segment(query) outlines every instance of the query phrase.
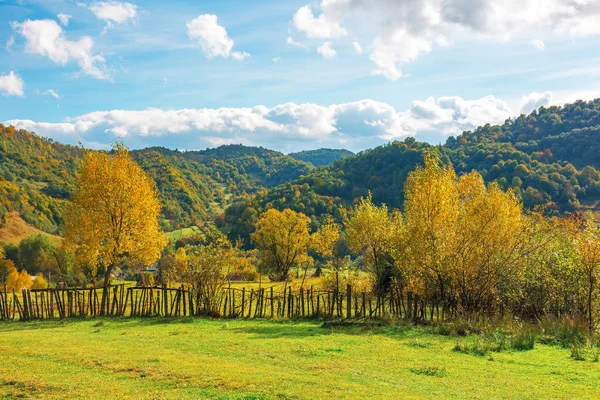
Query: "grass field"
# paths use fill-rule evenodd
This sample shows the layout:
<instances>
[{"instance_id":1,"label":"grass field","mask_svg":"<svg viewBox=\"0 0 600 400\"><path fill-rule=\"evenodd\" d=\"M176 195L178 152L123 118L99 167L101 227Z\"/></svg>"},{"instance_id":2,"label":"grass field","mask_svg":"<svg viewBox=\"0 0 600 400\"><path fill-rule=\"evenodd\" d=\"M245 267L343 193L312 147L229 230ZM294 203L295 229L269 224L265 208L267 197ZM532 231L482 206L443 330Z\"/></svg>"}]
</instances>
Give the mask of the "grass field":
<instances>
[{"instance_id":1,"label":"grass field","mask_svg":"<svg viewBox=\"0 0 600 400\"><path fill-rule=\"evenodd\" d=\"M457 338L431 334L426 328L390 327L375 328L353 327L323 328L319 322L233 321L147 319L97 320L14 323L0 323L0 398L186 398L223 398L246 399L279 398L511 398L565 398L597 398L600 388L600 363L588 361L576 361L570 358L570 351L559 347L538 344L530 351L510 351L480 356L453 351ZM466 343L476 338L468 337L460 340Z\"/></svg>"},{"instance_id":2,"label":"grass field","mask_svg":"<svg viewBox=\"0 0 600 400\"><path fill-rule=\"evenodd\" d=\"M189 237L201 232L200 228L197 226L191 226L193 227L184 228L170 232L166 233L166 236L170 239L174 241L176 241L182 238L183 237Z\"/></svg>"}]
</instances>

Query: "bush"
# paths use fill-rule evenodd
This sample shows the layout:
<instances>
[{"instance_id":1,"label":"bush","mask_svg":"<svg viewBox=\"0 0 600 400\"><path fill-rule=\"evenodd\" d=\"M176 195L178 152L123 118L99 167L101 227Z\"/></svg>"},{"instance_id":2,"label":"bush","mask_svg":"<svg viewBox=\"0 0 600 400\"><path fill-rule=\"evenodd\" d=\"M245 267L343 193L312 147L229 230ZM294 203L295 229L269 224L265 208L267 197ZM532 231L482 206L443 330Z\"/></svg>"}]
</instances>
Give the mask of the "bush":
<instances>
[{"instance_id":1,"label":"bush","mask_svg":"<svg viewBox=\"0 0 600 400\"><path fill-rule=\"evenodd\" d=\"M38 273L35 277L31 286L31 289L45 289L49 286L48 282L43 275L44 274Z\"/></svg>"}]
</instances>

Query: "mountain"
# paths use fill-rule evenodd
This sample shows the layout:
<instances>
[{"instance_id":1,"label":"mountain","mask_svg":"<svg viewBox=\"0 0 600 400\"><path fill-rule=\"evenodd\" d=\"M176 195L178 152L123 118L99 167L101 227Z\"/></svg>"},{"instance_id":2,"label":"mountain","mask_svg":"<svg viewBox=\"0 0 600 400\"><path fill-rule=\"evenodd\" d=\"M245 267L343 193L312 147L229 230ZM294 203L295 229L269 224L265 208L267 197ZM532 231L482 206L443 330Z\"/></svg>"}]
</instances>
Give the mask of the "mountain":
<instances>
[{"instance_id":1,"label":"mountain","mask_svg":"<svg viewBox=\"0 0 600 400\"><path fill-rule=\"evenodd\" d=\"M221 213L232 197L248 194L295 179L309 172L314 166L278 152L258 147L231 145L203 151L183 152L156 147L131 152L132 156L156 182L162 207L161 225L165 231L169 231L196 224L200 220L212 219ZM74 189L76 173L84 153L83 148L61 144L26 131L0 125L0 226L5 225L9 214L15 211L29 226L51 234L59 234L62 223L62 208Z\"/></svg>"},{"instance_id":2,"label":"mountain","mask_svg":"<svg viewBox=\"0 0 600 400\"><path fill-rule=\"evenodd\" d=\"M550 203L548 212L559 213L587 209L597 210L600 200L600 99L587 102L580 101L560 107L541 108L529 114L505 121L503 125L487 125L448 139L444 146L433 146L410 138L380 146L337 161L325 168L316 168L308 174L293 181L241 199L226 209L225 220L232 237L246 239L251 230L254 217L269 207L282 208L288 207L311 216L315 225L324 214L336 216L338 205L349 206L370 192L375 203L384 203L393 208L403 207L403 184L409 172L422 162L424 153L436 153L443 162L453 164L457 173L462 174L477 170L487 182L496 181L505 189L511 188L522 198L525 206L529 208Z\"/></svg>"},{"instance_id":3,"label":"mountain","mask_svg":"<svg viewBox=\"0 0 600 400\"><path fill-rule=\"evenodd\" d=\"M424 153L436 153L444 163L452 163L458 174L479 171L487 182L497 181L504 189L510 188L520 195L526 207L552 203L548 210L556 214L585 209L599 210L600 196L600 99L587 102L580 101L560 107L543 108L507 121L500 125L486 125L447 140L444 145L435 146L419 142L412 138L394 142L352 155L345 151L324 149L287 155L260 147L229 145L207 150L185 152L158 147L132 151L131 155L156 182L162 207L161 227L167 231L195 225L200 221L213 220L233 238L247 241L261 212L270 207L295 209L310 216L316 228L325 214L340 218L339 206L348 206L371 193L374 202L387 204L391 208L402 207L404 182L408 174L422 162ZM18 214L28 225L51 234L59 234L62 222L61 211L73 190L76 172L84 151L79 147L64 145L28 132L0 125L0 222ZM324 166L314 167L338 156L342 157Z\"/></svg>"},{"instance_id":4,"label":"mountain","mask_svg":"<svg viewBox=\"0 0 600 400\"><path fill-rule=\"evenodd\" d=\"M310 163L315 166L327 166L340 159L353 155L351 151L343 149L332 149L323 148L315 150L307 150L294 153L289 153L288 155L298 160Z\"/></svg>"}]
</instances>

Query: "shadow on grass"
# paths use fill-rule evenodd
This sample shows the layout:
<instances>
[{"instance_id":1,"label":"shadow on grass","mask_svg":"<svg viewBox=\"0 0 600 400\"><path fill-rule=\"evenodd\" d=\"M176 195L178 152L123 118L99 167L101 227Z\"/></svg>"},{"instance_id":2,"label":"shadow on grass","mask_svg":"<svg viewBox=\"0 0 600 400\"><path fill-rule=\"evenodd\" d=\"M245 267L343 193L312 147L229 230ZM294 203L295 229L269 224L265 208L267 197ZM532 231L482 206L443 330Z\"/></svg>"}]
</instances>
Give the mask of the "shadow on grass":
<instances>
[{"instance_id":1,"label":"shadow on grass","mask_svg":"<svg viewBox=\"0 0 600 400\"><path fill-rule=\"evenodd\" d=\"M341 334L361 336L368 335L381 335L399 339L417 337L431 333L424 328L405 323L395 323L391 324L387 321L369 320L365 321L357 320L348 321L342 320L316 319L286 320L252 319L214 319L195 317L141 317L137 318L123 317L99 317L95 318L80 318L22 322L16 321L0 321L0 332L19 331L62 328L84 323L102 324L102 326L118 328L166 325L197 324L198 329L207 324L223 328L235 332L251 335L249 339L282 338L301 338L322 335Z\"/></svg>"}]
</instances>

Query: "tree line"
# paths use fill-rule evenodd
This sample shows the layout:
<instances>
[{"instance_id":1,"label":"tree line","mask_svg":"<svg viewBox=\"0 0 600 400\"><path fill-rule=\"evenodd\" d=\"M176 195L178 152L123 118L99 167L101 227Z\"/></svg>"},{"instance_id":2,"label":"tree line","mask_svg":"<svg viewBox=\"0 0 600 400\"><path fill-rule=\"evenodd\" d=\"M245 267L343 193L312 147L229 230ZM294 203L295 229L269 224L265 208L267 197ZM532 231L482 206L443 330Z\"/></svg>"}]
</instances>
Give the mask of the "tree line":
<instances>
[{"instance_id":1,"label":"tree line","mask_svg":"<svg viewBox=\"0 0 600 400\"><path fill-rule=\"evenodd\" d=\"M156 185L134 161L125 147L118 145L110 152L86 152L73 195L65 210L65 238L59 247L53 247L39 237L31 238L4 252L0 265L10 265L15 256L23 269L37 267L42 274L46 265L57 263L57 275L76 272L106 290L116 270L125 266L141 268L157 264L159 283L184 284L201 300L207 314L218 312L223 291L232 277L254 271L275 281L290 282L293 270L304 272L318 264L317 273L324 272L323 284L338 291L360 274L366 278L366 289L379 296L394 290L413 293L441 305L443 314L452 317L479 315L510 315L531 319L547 315L584 319L591 329L598 318L598 278L600 274L600 231L591 214L549 215L542 207L529 211L515 192L494 182L487 184L479 172L459 175L435 154L426 155L423 163L407 175L402 209L375 204L371 196L363 197L351 207L339 206L336 211L339 218L326 218L315 227L311 218L300 212L270 207L258 216L250 239L256 250L244 250L242 241L231 243L224 233L213 227L189 239L168 244L159 227L160 206ZM0 270L0 280L25 287L31 284L14 265Z\"/></svg>"}]
</instances>

